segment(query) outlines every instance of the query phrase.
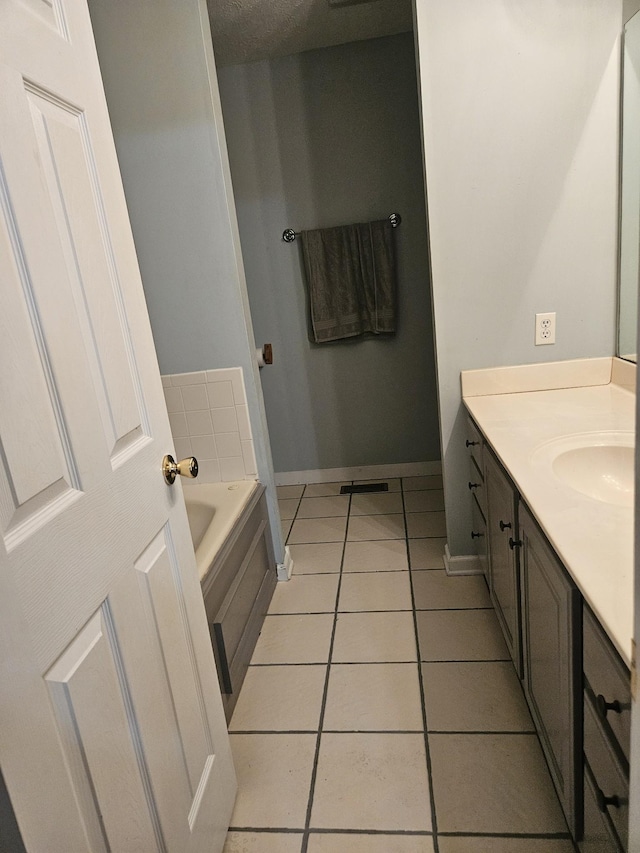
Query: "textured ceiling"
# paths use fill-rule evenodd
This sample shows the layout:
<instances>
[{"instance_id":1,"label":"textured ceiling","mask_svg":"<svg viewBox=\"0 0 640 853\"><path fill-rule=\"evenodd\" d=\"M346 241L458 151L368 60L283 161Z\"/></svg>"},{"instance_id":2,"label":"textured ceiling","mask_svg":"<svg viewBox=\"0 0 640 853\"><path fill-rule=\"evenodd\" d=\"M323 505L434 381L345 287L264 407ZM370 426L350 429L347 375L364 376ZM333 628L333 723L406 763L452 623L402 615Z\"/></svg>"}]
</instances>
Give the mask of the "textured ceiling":
<instances>
[{"instance_id":1,"label":"textured ceiling","mask_svg":"<svg viewBox=\"0 0 640 853\"><path fill-rule=\"evenodd\" d=\"M328 0L207 0L217 64L222 65L236 64L302 52L311 49L405 32L412 29L412 0L373 0L340 7L330 7Z\"/></svg>"}]
</instances>

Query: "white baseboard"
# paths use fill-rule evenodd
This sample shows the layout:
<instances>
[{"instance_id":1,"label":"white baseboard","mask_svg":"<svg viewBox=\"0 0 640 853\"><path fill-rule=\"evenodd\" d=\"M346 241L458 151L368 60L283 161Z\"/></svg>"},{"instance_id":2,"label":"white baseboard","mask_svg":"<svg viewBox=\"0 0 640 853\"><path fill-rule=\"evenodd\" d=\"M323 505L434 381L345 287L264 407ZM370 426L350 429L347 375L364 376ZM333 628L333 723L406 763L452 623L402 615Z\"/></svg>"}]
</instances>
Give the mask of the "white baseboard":
<instances>
[{"instance_id":1,"label":"white baseboard","mask_svg":"<svg viewBox=\"0 0 640 853\"><path fill-rule=\"evenodd\" d=\"M467 555L452 557L450 553L448 543L445 546L444 560L446 575L472 575L483 574L480 558L476 555Z\"/></svg>"},{"instance_id":2,"label":"white baseboard","mask_svg":"<svg viewBox=\"0 0 640 853\"><path fill-rule=\"evenodd\" d=\"M276 485L294 485L304 483L323 483L355 480L382 479L401 477L424 476L441 474L442 468L440 461L420 462L321 469L300 471L279 472L275 474Z\"/></svg>"},{"instance_id":3,"label":"white baseboard","mask_svg":"<svg viewBox=\"0 0 640 853\"><path fill-rule=\"evenodd\" d=\"M277 575L278 581L287 581L291 578L294 566L294 562L290 550L289 546L285 546L284 561L285 562L277 564Z\"/></svg>"}]
</instances>

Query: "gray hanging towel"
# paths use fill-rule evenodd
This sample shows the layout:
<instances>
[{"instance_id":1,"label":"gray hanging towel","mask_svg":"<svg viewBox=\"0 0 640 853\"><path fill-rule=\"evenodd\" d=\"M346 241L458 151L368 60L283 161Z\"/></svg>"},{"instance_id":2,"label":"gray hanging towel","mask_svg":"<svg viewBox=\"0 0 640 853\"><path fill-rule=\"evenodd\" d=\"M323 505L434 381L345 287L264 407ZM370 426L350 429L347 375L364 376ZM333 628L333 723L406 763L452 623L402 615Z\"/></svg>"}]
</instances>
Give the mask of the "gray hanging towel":
<instances>
[{"instance_id":1,"label":"gray hanging towel","mask_svg":"<svg viewBox=\"0 0 640 853\"><path fill-rule=\"evenodd\" d=\"M396 307L395 257L391 222L386 220L301 232L300 236L310 301L312 339L318 343L367 334L395 333Z\"/></svg>"}]
</instances>

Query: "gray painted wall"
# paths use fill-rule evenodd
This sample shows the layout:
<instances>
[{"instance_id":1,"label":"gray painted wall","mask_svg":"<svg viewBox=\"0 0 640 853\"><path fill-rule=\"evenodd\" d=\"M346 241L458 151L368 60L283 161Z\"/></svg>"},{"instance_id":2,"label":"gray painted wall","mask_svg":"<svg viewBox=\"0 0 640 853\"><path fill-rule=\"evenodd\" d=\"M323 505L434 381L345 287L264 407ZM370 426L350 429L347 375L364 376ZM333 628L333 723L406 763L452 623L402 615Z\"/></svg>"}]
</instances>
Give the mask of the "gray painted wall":
<instances>
[{"instance_id":1,"label":"gray painted wall","mask_svg":"<svg viewBox=\"0 0 640 853\"><path fill-rule=\"evenodd\" d=\"M243 370L260 480L267 486L276 557L281 562L283 550L269 442L248 303L205 0L127 0L126 4L103 0L90 0L89 5L121 171L161 372L172 373L240 365Z\"/></svg>"},{"instance_id":2,"label":"gray painted wall","mask_svg":"<svg viewBox=\"0 0 640 853\"><path fill-rule=\"evenodd\" d=\"M428 200L448 541L453 557L470 553L470 505L459 374L464 369L614 354L615 350L619 42L622 20L621 0L521 0L515 1L415 0ZM557 311L557 345L534 347L534 314Z\"/></svg>"},{"instance_id":3,"label":"gray painted wall","mask_svg":"<svg viewBox=\"0 0 640 853\"><path fill-rule=\"evenodd\" d=\"M407 34L312 51L285 58L218 69L218 74L253 322L257 340L274 344L274 365L261 371L275 467L278 472L440 459L419 117L413 39ZM404 220L397 232L399 283L399 319L396 337L314 345L308 341L306 296L299 245L282 243L281 234L287 226L299 230L383 217L397 210Z\"/></svg>"}]
</instances>

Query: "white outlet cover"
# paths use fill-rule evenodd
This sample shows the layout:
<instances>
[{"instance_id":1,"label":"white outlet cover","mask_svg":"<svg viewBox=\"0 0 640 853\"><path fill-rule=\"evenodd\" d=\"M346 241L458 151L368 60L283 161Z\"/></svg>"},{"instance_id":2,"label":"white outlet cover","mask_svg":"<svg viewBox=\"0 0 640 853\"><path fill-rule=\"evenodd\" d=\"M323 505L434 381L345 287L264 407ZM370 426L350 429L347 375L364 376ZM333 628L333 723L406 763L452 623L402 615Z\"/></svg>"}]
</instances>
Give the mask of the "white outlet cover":
<instances>
[{"instance_id":1,"label":"white outlet cover","mask_svg":"<svg viewBox=\"0 0 640 853\"><path fill-rule=\"evenodd\" d=\"M545 313L539 313L535 315L535 346L555 344L556 330L556 312L547 312Z\"/></svg>"}]
</instances>

